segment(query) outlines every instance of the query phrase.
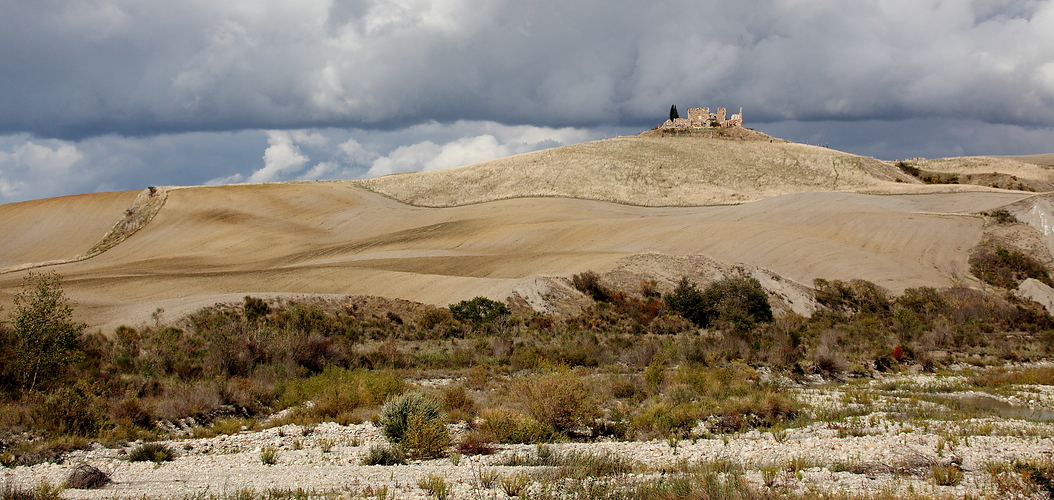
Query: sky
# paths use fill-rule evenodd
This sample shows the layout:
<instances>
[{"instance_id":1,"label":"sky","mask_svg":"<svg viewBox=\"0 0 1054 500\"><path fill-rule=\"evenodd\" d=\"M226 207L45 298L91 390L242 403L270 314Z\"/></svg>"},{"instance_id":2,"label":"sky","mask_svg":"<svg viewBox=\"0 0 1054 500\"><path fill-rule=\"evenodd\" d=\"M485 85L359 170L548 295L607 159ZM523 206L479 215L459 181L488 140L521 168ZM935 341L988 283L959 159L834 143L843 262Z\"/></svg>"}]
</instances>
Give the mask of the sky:
<instances>
[{"instance_id":1,"label":"sky","mask_svg":"<svg viewBox=\"0 0 1054 500\"><path fill-rule=\"evenodd\" d=\"M149 185L189 185L355 178L450 167L557 146L641 132L665 120L670 106L744 109L744 125L774 136L884 159L1054 152L1054 0L743 0L737 1L515 0L0 0L0 203L89 192L142 189Z\"/></svg>"}]
</instances>

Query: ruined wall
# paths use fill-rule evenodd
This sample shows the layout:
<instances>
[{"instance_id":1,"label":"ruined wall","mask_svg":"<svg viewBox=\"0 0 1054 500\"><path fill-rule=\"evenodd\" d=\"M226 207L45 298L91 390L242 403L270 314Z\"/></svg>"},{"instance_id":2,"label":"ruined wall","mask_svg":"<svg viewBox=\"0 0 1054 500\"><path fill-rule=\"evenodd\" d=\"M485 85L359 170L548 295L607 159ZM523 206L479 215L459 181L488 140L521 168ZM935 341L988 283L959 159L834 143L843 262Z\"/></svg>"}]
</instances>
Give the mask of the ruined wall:
<instances>
[{"instance_id":1,"label":"ruined wall","mask_svg":"<svg viewBox=\"0 0 1054 500\"><path fill-rule=\"evenodd\" d=\"M706 107L700 108L688 108L687 112L688 118L679 118L675 120L668 120L659 127L663 129L672 129L681 130L720 127L743 127L742 114L742 108L740 108L740 113L731 115L731 117L726 118L727 110L723 107L719 107L716 113L710 113L710 108Z\"/></svg>"}]
</instances>

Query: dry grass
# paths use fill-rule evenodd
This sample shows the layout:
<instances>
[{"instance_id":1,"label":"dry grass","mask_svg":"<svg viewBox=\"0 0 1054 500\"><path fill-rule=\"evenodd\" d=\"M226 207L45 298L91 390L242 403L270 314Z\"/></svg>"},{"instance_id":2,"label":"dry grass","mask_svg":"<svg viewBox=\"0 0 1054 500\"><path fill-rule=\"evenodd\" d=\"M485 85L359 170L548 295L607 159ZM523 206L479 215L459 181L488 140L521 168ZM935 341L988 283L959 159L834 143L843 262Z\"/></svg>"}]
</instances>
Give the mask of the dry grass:
<instances>
[{"instance_id":1,"label":"dry grass","mask_svg":"<svg viewBox=\"0 0 1054 500\"><path fill-rule=\"evenodd\" d=\"M960 157L926 160L921 160L910 162L921 169L936 172L966 175L1000 173L1015 176L1022 179L1041 181L1051 181L1053 173L1050 168L1033 162L1028 162L1026 158L980 156L978 157Z\"/></svg>"},{"instance_id":2,"label":"dry grass","mask_svg":"<svg viewBox=\"0 0 1054 500\"><path fill-rule=\"evenodd\" d=\"M886 163L825 148L772 140L733 141L703 137L654 137L643 134L574 145L494 160L464 167L437 171L395 175L361 181L361 185L401 201L422 206L456 206L517 197L569 197L647 206L690 206L736 204L785 194L812 191L851 191L902 188L918 182Z\"/></svg>"}]
</instances>

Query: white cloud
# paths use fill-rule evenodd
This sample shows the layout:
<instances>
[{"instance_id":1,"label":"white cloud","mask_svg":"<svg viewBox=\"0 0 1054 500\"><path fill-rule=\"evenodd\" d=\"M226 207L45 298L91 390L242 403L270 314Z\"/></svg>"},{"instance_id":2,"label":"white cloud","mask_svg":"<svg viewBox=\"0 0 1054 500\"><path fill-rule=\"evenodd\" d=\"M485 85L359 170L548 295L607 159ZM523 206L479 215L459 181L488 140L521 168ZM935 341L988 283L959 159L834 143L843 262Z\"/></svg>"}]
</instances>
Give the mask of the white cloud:
<instances>
[{"instance_id":1,"label":"white cloud","mask_svg":"<svg viewBox=\"0 0 1054 500\"><path fill-rule=\"evenodd\" d=\"M245 176L239 173L237 173L225 177L221 177L210 179L204 182L203 185L210 186L216 186L241 183L245 180Z\"/></svg>"},{"instance_id":2,"label":"white cloud","mask_svg":"<svg viewBox=\"0 0 1054 500\"><path fill-rule=\"evenodd\" d=\"M246 180L251 183L273 182L299 170L309 161L308 157L303 155L295 142L298 137L306 137L302 131L273 131L267 131L269 145L263 154L264 167L252 173Z\"/></svg>"},{"instance_id":3,"label":"white cloud","mask_svg":"<svg viewBox=\"0 0 1054 500\"><path fill-rule=\"evenodd\" d=\"M352 138L340 144L338 148L342 156L350 163L356 165L366 165L372 162L378 155L374 152L368 151L358 142Z\"/></svg>"},{"instance_id":4,"label":"white cloud","mask_svg":"<svg viewBox=\"0 0 1054 500\"><path fill-rule=\"evenodd\" d=\"M60 192L77 174L73 172L73 166L83 159L84 155L78 150L75 144L63 141L45 140L42 144L23 137L14 139L21 142L13 145L9 151L0 150L0 201L9 201L47 195L56 191Z\"/></svg>"},{"instance_id":5,"label":"white cloud","mask_svg":"<svg viewBox=\"0 0 1054 500\"><path fill-rule=\"evenodd\" d=\"M507 126L492 122L460 122L447 126L433 123L417 126L428 130L433 135L442 135L443 128L488 132L480 134L471 134L440 144L427 140L400 146L385 156L375 159L364 177L373 177L395 173L441 169L461 166L550 147L576 143L597 138L595 133L587 130L570 128L557 129L528 126Z\"/></svg>"}]
</instances>

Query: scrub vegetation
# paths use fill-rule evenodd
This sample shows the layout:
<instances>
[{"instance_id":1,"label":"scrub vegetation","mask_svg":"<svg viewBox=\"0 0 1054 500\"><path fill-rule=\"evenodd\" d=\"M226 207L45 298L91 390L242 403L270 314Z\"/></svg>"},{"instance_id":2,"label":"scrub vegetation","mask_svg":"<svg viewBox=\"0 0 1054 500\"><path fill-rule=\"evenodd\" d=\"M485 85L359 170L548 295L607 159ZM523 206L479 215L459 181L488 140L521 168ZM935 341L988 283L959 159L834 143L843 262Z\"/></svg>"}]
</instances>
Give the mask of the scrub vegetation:
<instances>
[{"instance_id":1,"label":"scrub vegetation","mask_svg":"<svg viewBox=\"0 0 1054 500\"><path fill-rule=\"evenodd\" d=\"M954 362L981 366L1048 359L1054 352L1054 321L1042 307L997 290L914 288L897 297L868 281L815 280L814 289L822 309L809 319L792 313L774 318L761 285L749 278L729 278L703 286L685 279L664 296L648 286L635 293L605 286L595 273L584 273L572 281L596 301L576 317L512 314L504 304L480 297L442 308L428 306L409 309L395 302L342 300L293 302L246 297L244 302L208 307L175 324L119 328L107 335L87 332L71 320L72 304L64 297L58 275L30 275L0 331L0 441L0 461L9 466L57 460L66 452L97 441L112 446L145 439L130 452L129 460L167 461L177 454L170 448L148 442L178 434L197 436L260 428L262 418L280 410L291 409L275 425L374 421L391 443L371 449L362 463L385 465L417 460L493 453L503 443L666 439L669 443L758 429L774 434L815 421L845 419L883 408L909 419L920 416L898 406L904 390L933 391L905 386L845 386L841 409L816 410L797 383L804 380L871 380L870 376L920 370L939 373ZM634 465L613 456L559 454L540 446L535 454L515 457L513 466L546 466L562 472L560 488L605 487L589 498L697 498L679 494L705 487L726 492L715 498L769 498L749 488L738 469L722 472L692 468L671 472L672 482L589 483L584 477L624 477ZM1006 370L964 380L956 390L1003 390L1016 384L1051 382L1050 370L1039 368L1021 372ZM1006 469L1028 484L1042 484L1052 473L1041 465L1017 465ZM936 484L958 484L962 472L948 464L922 464ZM420 483L434 497L446 495L442 477ZM454 383L440 387L415 384L415 379L452 379ZM445 424L466 424L467 431L455 441ZM270 465L282 460L276 451L263 451L259 460ZM518 481L510 475L500 482L515 490ZM198 427L179 427L190 416ZM847 434L866 430L842 426Z\"/></svg>"}]
</instances>

